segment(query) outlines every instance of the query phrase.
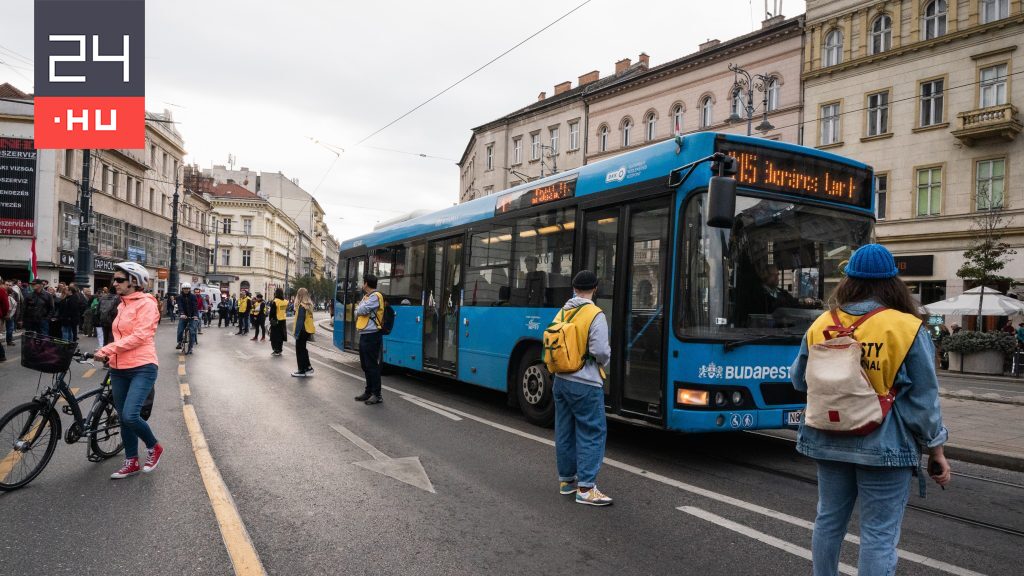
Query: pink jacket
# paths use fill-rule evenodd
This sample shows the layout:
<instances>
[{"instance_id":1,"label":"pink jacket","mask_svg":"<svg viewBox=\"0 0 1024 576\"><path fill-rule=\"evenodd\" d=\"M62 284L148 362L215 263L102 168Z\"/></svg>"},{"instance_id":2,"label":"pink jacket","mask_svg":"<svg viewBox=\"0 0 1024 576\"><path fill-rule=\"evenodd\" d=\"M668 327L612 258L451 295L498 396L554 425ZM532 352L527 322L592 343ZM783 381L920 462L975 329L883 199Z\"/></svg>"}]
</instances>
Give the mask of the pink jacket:
<instances>
[{"instance_id":1,"label":"pink jacket","mask_svg":"<svg viewBox=\"0 0 1024 576\"><path fill-rule=\"evenodd\" d=\"M117 315L112 326L115 340L98 351L110 358L109 367L117 369L128 369L150 364L159 365L155 345L155 335L160 319L159 307L155 298L149 293L135 292L126 296L122 296Z\"/></svg>"}]
</instances>

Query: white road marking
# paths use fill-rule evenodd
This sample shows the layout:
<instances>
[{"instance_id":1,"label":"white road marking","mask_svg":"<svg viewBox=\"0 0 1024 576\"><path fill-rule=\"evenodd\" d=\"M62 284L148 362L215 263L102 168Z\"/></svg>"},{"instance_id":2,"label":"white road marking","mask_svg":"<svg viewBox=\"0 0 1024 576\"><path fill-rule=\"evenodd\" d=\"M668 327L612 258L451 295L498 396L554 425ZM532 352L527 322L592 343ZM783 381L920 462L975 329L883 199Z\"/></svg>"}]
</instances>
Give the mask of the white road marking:
<instances>
[{"instance_id":1,"label":"white road marking","mask_svg":"<svg viewBox=\"0 0 1024 576\"><path fill-rule=\"evenodd\" d=\"M812 551L802 547L724 518L699 508L688 506L683 506L676 509L703 519L748 537L808 560L812 560ZM857 568L841 562L839 568L840 573L856 576L858 572Z\"/></svg>"},{"instance_id":2,"label":"white road marking","mask_svg":"<svg viewBox=\"0 0 1024 576\"><path fill-rule=\"evenodd\" d=\"M606 457L603 464L668 485L687 492L753 512L796 526L813 531L813 522L765 507L677 480L616 460ZM464 418L543 444L554 447L554 441L467 413L430 400L418 397L388 386L382 386L386 390L415 399L427 405L433 406ZM899 558L959 576L983 576L983 574L902 549L898 549ZM363 379L324 362L313 359L329 368L358 380ZM859 545L860 537L847 533L844 541Z\"/></svg>"},{"instance_id":3,"label":"white road marking","mask_svg":"<svg viewBox=\"0 0 1024 576\"><path fill-rule=\"evenodd\" d=\"M429 478L418 457L391 458L377 449L350 430L339 424L331 424L332 428L351 442L371 456L375 460L371 461L353 462L352 464L377 473L382 474L429 492L436 493Z\"/></svg>"},{"instance_id":4,"label":"white road marking","mask_svg":"<svg viewBox=\"0 0 1024 576\"><path fill-rule=\"evenodd\" d=\"M411 403L420 407L436 413L444 417L454 421L460 421L463 419L445 410L431 405L416 397L407 394L399 393L399 396L403 399L408 401Z\"/></svg>"}]
</instances>

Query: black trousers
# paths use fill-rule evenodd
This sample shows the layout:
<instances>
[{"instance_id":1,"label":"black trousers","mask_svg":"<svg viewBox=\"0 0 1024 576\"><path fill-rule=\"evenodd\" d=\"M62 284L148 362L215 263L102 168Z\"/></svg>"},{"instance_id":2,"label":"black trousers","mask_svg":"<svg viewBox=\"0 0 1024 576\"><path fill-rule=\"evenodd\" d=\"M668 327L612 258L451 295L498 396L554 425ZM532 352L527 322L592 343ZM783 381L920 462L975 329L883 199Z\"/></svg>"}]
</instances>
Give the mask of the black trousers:
<instances>
[{"instance_id":1,"label":"black trousers","mask_svg":"<svg viewBox=\"0 0 1024 576\"><path fill-rule=\"evenodd\" d=\"M259 338L262 330L263 337L265 338L267 334L265 323L265 316L261 314L262 315L253 316L252 321L254 328L254 339Z\"/></svg>"},{"instance_id":2,"label":"black trousers","mask_svg":"<svg viewBox=\"0 0 1024 576\"><path fill-rule=\"evenodd\" d=\"M309 358L307 347L307 343L309 339L309 334L301 330L296 340L296 355L298 370L300 372L305 372L312 368Z\"/></svg>"},{"instance_id":3,"label":"black trousers","mask_svg":"<svg viewBox=\"0 0 1024 576\"><path fill-rule=\"evenodd\" d=\"M285 339L285 322L281 321L271 320L270 333L271 346L273 351L278 353L282 352L283 343Z\"/></svg>"},{"instance_id":4,"label":"black trousers","mask_svg":"<svg viewBox=\"0 0 1024 576\"><path fill-rule=\"evenodd\" d=\"M372 395L381 396L381 367L382 335L380 331L360 335L359 349L360 363L365 375L366 383L365 392Z\"/></svg>"}]
</instances>

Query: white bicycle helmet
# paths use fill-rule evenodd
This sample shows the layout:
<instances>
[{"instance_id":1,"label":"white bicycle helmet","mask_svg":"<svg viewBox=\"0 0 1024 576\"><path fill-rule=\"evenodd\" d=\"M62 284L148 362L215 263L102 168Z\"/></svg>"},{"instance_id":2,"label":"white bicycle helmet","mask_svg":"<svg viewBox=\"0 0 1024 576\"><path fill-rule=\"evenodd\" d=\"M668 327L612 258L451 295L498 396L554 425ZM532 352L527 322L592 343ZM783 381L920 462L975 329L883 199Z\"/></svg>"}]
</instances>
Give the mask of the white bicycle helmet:
<instances>
[{"instance_id":1,"label":"white bicycle helmet","mask_svg":"<svg viewBox=\"0 0 1024 576\"><path fill-rule=\"evenodd\" d=\"M187 282L182 282L179 287L179 291L182 290L191 290L191 284Z\"/></svg>"},{"instance_id":2,"label":"white bicycle helmet","mask_svg":"<svg viewBox=\"0 0 1024 576\"><path fill-rule=\"evenodd\" d=\"M148 288L149 278L149 274L145 267L138 263L136 262L128 261L114 264L114 268L124 272L133 280L136 285L144 288Z\"/></svg>"}]
</instances>

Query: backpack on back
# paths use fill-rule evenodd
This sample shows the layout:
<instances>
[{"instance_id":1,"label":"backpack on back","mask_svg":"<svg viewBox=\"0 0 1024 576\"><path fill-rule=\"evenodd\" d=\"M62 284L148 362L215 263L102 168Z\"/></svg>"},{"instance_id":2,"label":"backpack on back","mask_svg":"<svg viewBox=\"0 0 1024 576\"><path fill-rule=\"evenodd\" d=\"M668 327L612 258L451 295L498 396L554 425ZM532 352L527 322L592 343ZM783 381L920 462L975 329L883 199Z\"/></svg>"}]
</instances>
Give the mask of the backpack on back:
<instances>
[{"instance_id":1,"label":"backpack on back","mask_svg":"<svg viewBox=\"0 0 1024 576\"><path fill-rule=\"evenodd\" d=\"M561 309L543 334L543 359L549 371L554 374L573 373L582 369L589 355L588 351L589 331L594 319L602 310L594 304L585 304L571 310Z\"/></svg>"},{"instance_id":2,"label":"backpack on back","mask_svg":"<svg viewBox=\"0 0 1024 576\"><path fill-rule=\"evenodd\" d=\"M383 335L389 335L394 327L395 312L392 306L388 305L385 298L382 293L377 292L379 304L379 308L375 319Z\"/></svg>"},{"instance_id":3,"label":"backpack on back","mask_svg":"<svg viewBox=\"0 0 1024 576\"><path fill-rule=\"evenodd\" d=\"M895 386L888 389L884 395L874 389L862 364L862 345L854 336L855 330L872 316L888 308L879 307L861 316L849 327L844 327L835 309L831 311L833 325L824 329L824 342L809 346L805 378L807 385L807 403L804 421L806 426L828 432L853 435L867 435L879 427L890 411L896 394Z\"/></svg>"}]
</instances>

